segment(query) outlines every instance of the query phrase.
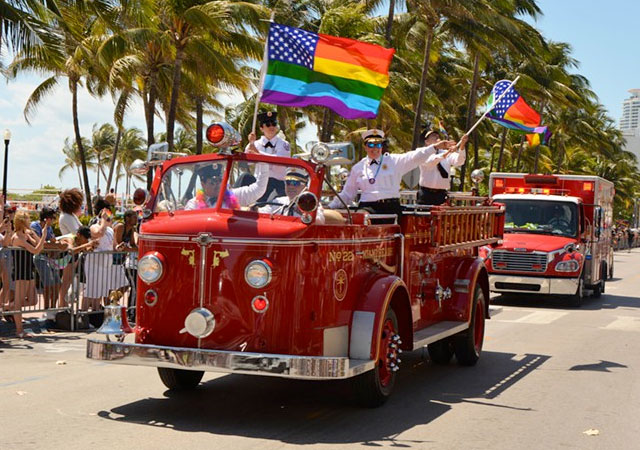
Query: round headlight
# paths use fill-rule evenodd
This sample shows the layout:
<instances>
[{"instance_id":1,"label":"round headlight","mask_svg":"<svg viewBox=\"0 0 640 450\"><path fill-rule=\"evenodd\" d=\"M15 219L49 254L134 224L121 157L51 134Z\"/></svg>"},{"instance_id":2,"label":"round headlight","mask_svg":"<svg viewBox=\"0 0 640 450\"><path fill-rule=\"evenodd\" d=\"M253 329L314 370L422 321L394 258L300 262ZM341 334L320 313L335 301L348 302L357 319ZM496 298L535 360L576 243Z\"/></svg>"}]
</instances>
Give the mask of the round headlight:
<instances>
[{"instance_id":1,"label":"round headlight","mask_svg":"<svg viewBox=\"0 0 640 450\"><path fill-rule=\"evenodd\" d=\"M254 260L248 264L245 270L245 280L252 288L261 288L269 284L272 278L272 271L270 265L266 262L262 260Z\"/></svg>"},{"instance_id":2,"label":"round headlight","mask_svg":"<svg viewBox=\"0 0 640 450\"><path fill-rule=\"evenodd\" d=\"M147 254L140 259L138 263L138 275L144 282L148 284L153 283L159 280L163 273L163 266L162 262L159 257L155 254Z\"/></svg>"}]
</instances>

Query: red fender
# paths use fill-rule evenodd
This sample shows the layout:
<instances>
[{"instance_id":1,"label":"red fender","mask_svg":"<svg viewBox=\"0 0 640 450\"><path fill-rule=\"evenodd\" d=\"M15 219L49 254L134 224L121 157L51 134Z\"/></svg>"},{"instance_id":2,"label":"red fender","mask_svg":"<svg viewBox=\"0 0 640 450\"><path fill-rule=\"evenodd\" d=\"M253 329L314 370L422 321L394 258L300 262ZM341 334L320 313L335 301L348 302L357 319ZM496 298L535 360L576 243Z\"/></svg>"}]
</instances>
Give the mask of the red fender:
<instances>
[{"instance_id":1,"label":"red fender","mask_svg":"<svg viewBox=\"0 0 640 450\"><path fill-rule=\"evenodd\" d=\"M485 266L483 262L479 257L475 259L464 259L456 268L452 297L447 309L446 315L444 320L459 321L469 321L473 305L474 289L479 288L483 290L486 308L485 317L489 318L489 287L488 274Z\"/></svg>"},{"instance_id":2,"label":"red fender","mask_svg":"<svg viewBox=\"0 0 640 450\"><path fill-rule=\"evenodd\" d=\"M381 336L384 316L390 303L397 317L400 334L403 343L401 347L409 349L413 340L411 312L408 291L406 286L402 279L394 275L384 275L379 277L372 278L370 282L365 284L360 295L360 300L356 305L351 320L349 355L351 359L378 359L378 344Z\"/></svg>"}]
</instances>

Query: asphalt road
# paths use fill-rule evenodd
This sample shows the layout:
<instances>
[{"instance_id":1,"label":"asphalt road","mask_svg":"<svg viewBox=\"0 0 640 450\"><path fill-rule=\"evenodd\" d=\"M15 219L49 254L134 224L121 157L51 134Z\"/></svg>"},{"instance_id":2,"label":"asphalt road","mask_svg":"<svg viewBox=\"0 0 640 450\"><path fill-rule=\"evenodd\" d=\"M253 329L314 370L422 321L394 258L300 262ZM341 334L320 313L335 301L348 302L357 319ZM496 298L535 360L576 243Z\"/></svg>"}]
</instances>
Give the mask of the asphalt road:
<instances>
[{"instance_id":1,"label":"asphalt road","mask_svg":"<svg viewBox=\"0 0 640 450\"><path fill-rule=\"evenodd\" d=\"M449 449L640 449L640 272L640 250L616 254L615 275L601 299L588 299L580 310L568 307L558 299L537 300L533 298L493 299L504 310L487 323L484 352L476 367L438 366L430 362L426 352L405 353L394 396L382 409L358 409L350 399L348 382L308 382L247 376L206 374L200 389L184 394L170 394L161 383L154 368L110 365L84 359L86 334L40 334L29 340L4 340L0 345L0 449L116 449L133 447L137 449L273 449L300 445L327 448L395 447Z\"/></svg>"}]
</instances>

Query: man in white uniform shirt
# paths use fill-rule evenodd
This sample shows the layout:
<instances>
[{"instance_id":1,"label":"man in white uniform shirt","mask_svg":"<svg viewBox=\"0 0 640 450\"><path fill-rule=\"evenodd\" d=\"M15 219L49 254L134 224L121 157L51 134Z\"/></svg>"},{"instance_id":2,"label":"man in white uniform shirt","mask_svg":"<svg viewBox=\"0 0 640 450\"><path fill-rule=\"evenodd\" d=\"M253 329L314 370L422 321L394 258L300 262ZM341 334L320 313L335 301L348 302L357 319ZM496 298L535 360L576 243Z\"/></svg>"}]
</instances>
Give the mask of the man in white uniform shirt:
<instances>
[{"instance_id":1,"label":"man in white uniform shirt","mask_svg":"<svg viewBox=\"0 0 640 450\"><path fill-rule=\"evenodd\" d=\"M400 214L402 210L400 203L400 183L403 175L426 161L429 156L434 155L437 149L449 149L456 145L454 141L438 141L432 145L424 147L402 154L393 154L386 152L386 143L384 131L376 129L371 129L363 132L362 136L367 156L353 166L341 193L338 196L348 205L353 201L360 190L361 194L359 207L368 209L377 214ZM329 208L340 208L343 204L337 196L329 203Z\"/></svg>"},{"instance_id":2,"label":"man in white uniform shirt","mask_svg":"<svg viewBox=\"0 0 640 450\"><path fill-rule=\"evenodd\" d=\"M295 206L295 202L299 194L306 190L308 186L309 176L307 172L301 168L293 167L286 170L285 179L285 189L286 195L271 200L269 205L259 208L259 212L264 213L271 213L298 217L302 217L302 212ZM325 223L323 207L319 204L316 213L316 223L321 224Z\"/></svg>"},{"instance_id":3,"label":"man in white uniform shirt","mask_svg":"<svg viewBox=\"0 0 640 450\"><path fill-rule=\"evenodd\" d=\"M291 150L288 142L277 135L279 130L277 119L277 112L268 111L268 112L259 113L257 117L260 129L263 135L260 139L256 139L255 133L250 133L248 137L249 141L245 151L256 150L262 154L274 155L286 157L291 157ZM285 195L284 183L284 179L286 171L286 166L282 166L270 165L267 188L264 194L257 202L264 202L271 197L274 190L277 197Z\"/></svg>"},{"instance_id":4,"label":"man in white uniform shirt","mask_svg":"<svg viewBox=\"0 0 640 450\"><path fill-rule=\"evenodd\" d=\"M452 149L443 150L439 150L428 158L424 163L420 165L420 191L418 194L418 204L429 205L440 205L446 202L447 196L447 191L450 190L451 183L451 179L450 175L452 167L458 167L464 164L466 155L465 146L468 140L468 136L464 135L457 147ZM425 148L440 140L439 132L433 131L423 133Z\"/></svg>"},{"instance_id":5,"label":"man in white uniform shirt","mask_svg":"<svg viewBox=\"0 0 640 450\"><path fill-rule=\"evenodd\" d=\"M224 165L216 163L211 164L207 164L197 169L197 173L201 183L202 189L197 191L195 196L186 203L185 210L193 210L211 208L215 207L220 194ZM222 208L233 209L248 206L256 201L263 194L267 184L267 164L261 163L256 165L256 181L250 185L236 188L225 189L223 195Z\"/></svg>"}]
</instances>

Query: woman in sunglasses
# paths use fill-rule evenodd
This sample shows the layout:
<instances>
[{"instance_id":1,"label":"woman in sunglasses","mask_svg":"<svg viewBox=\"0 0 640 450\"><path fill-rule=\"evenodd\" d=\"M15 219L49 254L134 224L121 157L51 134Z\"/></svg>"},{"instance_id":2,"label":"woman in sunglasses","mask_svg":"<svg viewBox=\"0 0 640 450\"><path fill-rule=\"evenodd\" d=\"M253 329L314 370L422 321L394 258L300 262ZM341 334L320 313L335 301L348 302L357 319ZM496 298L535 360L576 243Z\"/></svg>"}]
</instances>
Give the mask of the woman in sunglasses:
<instances>
[{"instance_id":1,"label":"woman in sunglasses","mask_svg":"<svg viewBox=\"0 0 640 450\"><path fill-rule=\"evenodd\" d=\"M285 157L291 157L290 143L278 136L279 129L277 119L277 112L268 111L268 112L259 113L257 117L260 129L263 135L260 139L256 139L255 133L250 133L248 137L249 141L245 151L257 151L262 154L275 155ZM272 191L276 192L275 197L285 196L285 189L284 182L286 170L286 166L270 165L268 182L266 190L262 197L258 199L258 202L262 202L272 197Z\"/></svg>"},{"instance_id":2,"label":"woman in sunglasses","mask_svg":"<svg viewBox=\"0 0 640 450\"><path fill-rule=\"evenodd\" d=\"M361 192L359 207L367 209L376 214L401 214L400 195L400 183L403 175L423 163L439 149L449 149L455 146L455 141L445 141L439 140L432 145L401 154L392 154L387 152L387 143L383 130L371 129L362 133L362 138L367 156L353 166L341 193L331 201L328 208L340 208L343 204L340 199L348 205L355 199L357 192Z\"/></svg>"}]
</instances>

